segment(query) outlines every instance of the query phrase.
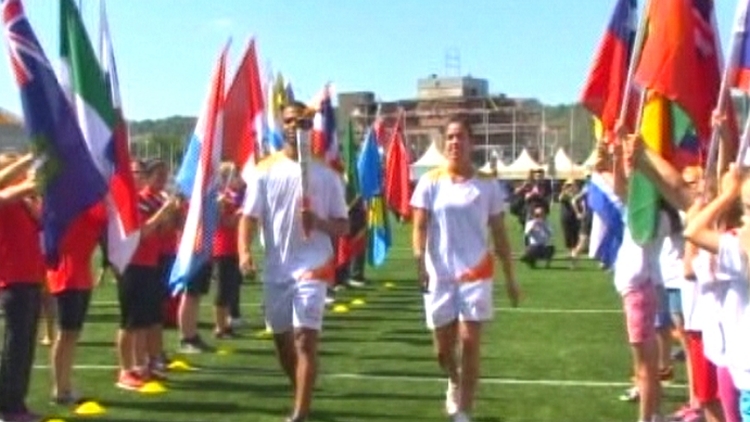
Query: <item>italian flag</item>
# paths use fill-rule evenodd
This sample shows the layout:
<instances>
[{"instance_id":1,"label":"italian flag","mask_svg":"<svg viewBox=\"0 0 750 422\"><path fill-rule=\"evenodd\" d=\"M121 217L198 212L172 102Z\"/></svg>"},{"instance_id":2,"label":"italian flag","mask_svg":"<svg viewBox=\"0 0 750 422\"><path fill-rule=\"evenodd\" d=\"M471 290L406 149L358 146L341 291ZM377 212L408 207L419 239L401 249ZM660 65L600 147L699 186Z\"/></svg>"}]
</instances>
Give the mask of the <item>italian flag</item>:
<instances>
[{"instance_id":1,"label":"italian flag","mask_svg":"<svg viewBox=\"0 0 750 422\"><path fill-rule=\"evenodd\" d=\"M104 2L101 3L101 65L97 58L78 10L72 0L60 0L61 64L59 79L73 106L88 148L98 169L109 185L109 193L106 198L109 220L107 240L108 260L121 274L129 263L137 247L140 235L137 207L137 193L134 178L130 168L130 155L128 149L128 133L122 111L117 74L108 27Z\"/></svg>"}]
</instances>

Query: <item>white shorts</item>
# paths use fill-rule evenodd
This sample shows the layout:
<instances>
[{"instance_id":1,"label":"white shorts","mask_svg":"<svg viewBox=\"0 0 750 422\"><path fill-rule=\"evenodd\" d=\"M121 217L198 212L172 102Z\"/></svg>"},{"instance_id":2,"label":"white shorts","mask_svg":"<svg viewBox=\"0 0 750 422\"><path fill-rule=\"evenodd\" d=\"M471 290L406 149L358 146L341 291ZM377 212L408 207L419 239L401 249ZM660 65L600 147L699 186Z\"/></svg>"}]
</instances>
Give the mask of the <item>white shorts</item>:
<instances>
[{"instance_id":1,"label":"white shorts","mask_svg":"<svg viewBox=\"0 0 750 422\"><path fill-rule=\"evenodd\" d=\"M294 328L306 328L320 331L322 327L323 316L327 289L327 283L314 280L303 280L289 283L264 283L263 287L264 301L263 307L267 327L274 333L281 333L289 331Z\"/></svg>"},{"instance_id":2,"label":"white shorts","mask_svg":"<svg viewBox=\"0 0 750 422\"><path fill-rule=\"evenodd\" d=\"M490 279L473 282L444 282L430 283L430 292L424 294L425 313L427 328L432 329L439 328L456 320L465 321L474 321L478 322L491 320L494 314L493 301L493 283Z\"/></svg>"}]
</instances>

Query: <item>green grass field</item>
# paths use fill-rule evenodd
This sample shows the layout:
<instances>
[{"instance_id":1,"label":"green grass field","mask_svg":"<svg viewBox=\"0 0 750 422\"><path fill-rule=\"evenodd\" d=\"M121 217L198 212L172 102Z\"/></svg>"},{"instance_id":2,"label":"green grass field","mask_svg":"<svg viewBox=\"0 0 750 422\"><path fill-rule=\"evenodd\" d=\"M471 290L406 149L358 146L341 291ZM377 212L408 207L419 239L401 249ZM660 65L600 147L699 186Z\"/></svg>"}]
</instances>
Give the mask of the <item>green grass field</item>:
<instances>
[{"instance_id":1,"label":"green grass field","mask_svg":"<svg viewBox=\"0 0 750 422\"><path fill-rule=\"evenodd\" d=\"M501 283L496 284L496 319L484 329L482 378L474 420L488 422L635 421L635 406L616 399L627 386L630 374L630 361L618 297L611 283L611 276L589 261L576 270L570 270L562 252L551 269L530 270L518 265L518 278L524 294L520 309L509 309ZM397 227L394 246L388 264L381 269L369 270L370 287L339 293L339 303L348 304L354 299L365 300L365 306L351 306L349 313L327 313L321 347L321 372L314 400L312 421L329 422L385 421L444 421L443 404L446 384L433 358L430 333L424 328L421 297L417 291L408 243L408 227ZM95 397L106 409L106 415L84 418L68 409L49 405L48 348L38 347L30 403L33 409L66 421L88 420L129 422L142 421L282 421L292 404L285 377L278 371L271 341L255 337L262 328L259 306L259 285L247 283L243 288L243 316L251 322L242 339L216 343L211 336L210 306L203 306L203 336L215 345L232 349L232 353L190 356L188 360L200 370L171 374L164 394L150 395L121 391L115 387L115 354L113 342L118 316L112 283L97 288L78 354L75 378L78 389L87 397ZM664 408L671 411L684 397L684 389L669 388ZM514 243L520 249L520 231L515 222L508 220ZM167 350L176 349L175 331L167 332ZM681 371L676 382L682 383Z\"/></svg>"}]
</instances>

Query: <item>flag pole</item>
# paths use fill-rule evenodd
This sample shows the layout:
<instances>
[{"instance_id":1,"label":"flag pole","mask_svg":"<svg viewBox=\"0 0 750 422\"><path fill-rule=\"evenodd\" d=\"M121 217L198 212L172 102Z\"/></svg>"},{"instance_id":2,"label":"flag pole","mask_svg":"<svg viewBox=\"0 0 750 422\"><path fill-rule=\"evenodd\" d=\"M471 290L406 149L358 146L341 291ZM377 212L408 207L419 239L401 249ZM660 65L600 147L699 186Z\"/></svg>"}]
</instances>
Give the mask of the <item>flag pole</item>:
<instances>
[{"instance_id":1,"label":"flag pole","mask_svg":"<svg viewBox=\"0 0 750 422\"><path fill-rule=\"evenodd\" d=\"M618 119L620 122L624 122L629 107L630 97L630 93L633 83L634 74L641 55L646 33L647 21L646 17L650 4L650 0L645 2L642 13L639 20L639 24L637 29L627 73L625 84L623 91L623 96ZM642 96L641 105L642 112L642 107L645 102ZM638 124L633 129L635 132L639 126ZM639 111L639 121L642 113ZM608 129L604 128L605 132Z\"/></svg>"}]
</instances>

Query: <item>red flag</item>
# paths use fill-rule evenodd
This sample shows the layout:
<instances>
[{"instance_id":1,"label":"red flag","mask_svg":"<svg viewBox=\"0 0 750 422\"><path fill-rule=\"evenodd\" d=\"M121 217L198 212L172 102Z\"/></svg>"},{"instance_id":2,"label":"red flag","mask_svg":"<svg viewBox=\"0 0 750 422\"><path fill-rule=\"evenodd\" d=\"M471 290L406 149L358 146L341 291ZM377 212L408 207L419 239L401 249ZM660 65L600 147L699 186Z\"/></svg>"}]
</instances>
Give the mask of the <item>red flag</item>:
<instances>
[{"instance_id":1,"label":"red flag","mask_svg":"<svg viewBox=\"0 0 750 422\"><path fill-rule=\"evenodd\" d=\"M387 149L386 156L385 175L384 180L385 196L388 207L402 219L409 219L411 216L411 208L410 204L411 192L409 169L409 155L404 143L403 127L404 123L403 111L393 130L393 135Z\"/></svg>"},{"instance_id":2,"label":"red flag","mask_svg":"<svg viewBox=\"0 0 750 422\"><path fill-rule=\"evenodd\" d=\"M618 118L625 94L627 75L635 37L636 27L636 0L618 0L608 26L595 57L591 70L583 90L581 101L585 107L601 121L605 131L612 131ZM635 117L634 109L639 105L634 94L630 99L628 117Z\"/></svg>"},{"instance_id":3,"label":"red flag","mask_svg":"<svg viewBox=\"0 0 750 422\"><path fill-rule=\"evenodd\" d=\"M122 272L130 262L140 240L140 223L137 205L138 201L137 191L134 176L131 169L131 159L129 149L129 136L122 104L117 69L113 47L109 29L105 3L102 1L100 12L100 28L102 45L101 66L110 88L110 96L116 117L115 124L113 128L113 170L109 183L110 200L107 207L108 219L107 251L109 262L113 264L118 271Z\"/></svg>"},{"instance_id":4,"label":"red flag","mask_svg":"<svg viewBox=\"0 0 750 422\"><path fill-rule=\"evenodd\" d=\"M263 92L261 86L254 39L252 40L247 49L233 81L226 94L224 114L224 138L222 156L225 160L232 161L243 174L248 165L253 165L257 159L257 150L262 134L259 134L258 128L264 109Z\"/></svg>"},{"instance_id":5,"label":"red flag","mask_svg":"<svg viewBox=\"0 0 750 422\"><path fill-rule=\"evenodd\" d=\"M645 88L654 91L675 102L690 116L700 140L704 142L710 138L711 130L711 115L718 102L718 93L721 81L718 44L713 21L715 3L711 0L661 0L651 1L647 14L647 31L640 59L634 77L636 82Z\"/></svg>"}]
</instances>

